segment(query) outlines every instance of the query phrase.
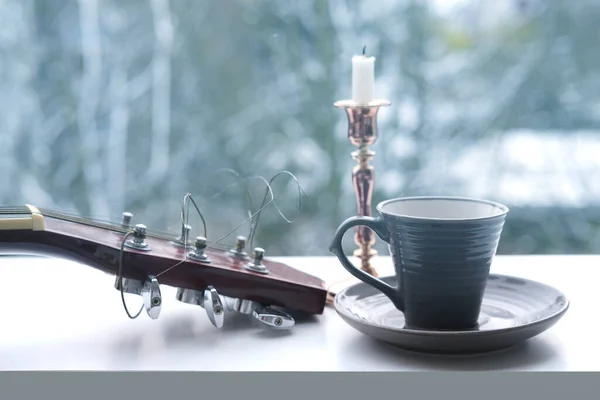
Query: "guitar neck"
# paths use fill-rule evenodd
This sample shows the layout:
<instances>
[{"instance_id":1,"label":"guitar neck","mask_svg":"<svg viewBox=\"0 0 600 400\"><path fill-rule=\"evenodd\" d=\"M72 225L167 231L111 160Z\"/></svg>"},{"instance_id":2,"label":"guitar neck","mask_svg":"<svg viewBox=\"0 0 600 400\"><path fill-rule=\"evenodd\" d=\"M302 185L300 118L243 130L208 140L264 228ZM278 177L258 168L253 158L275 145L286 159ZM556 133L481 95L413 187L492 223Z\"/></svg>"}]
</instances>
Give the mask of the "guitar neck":
<instances>
[{"instance_id":1,"label":"guitar neck","mask_svg":"<svg viewBox=\"0 0 600 400\"><path fill-rule=\"evenodd\" d=\"M327 292L323 281L283 264L268 259L262 260L270 273L266 275L247 270L249 260L233 258L228 252L217 248L206 248L210 263L189 259L190 247L176 244L174 237L151 233L144 239L148 246L146 250L125 247L121 253L124 235L132 229L120 225L96 221L47 210L41 210L30 205L22 207L0 207L0 254L29 254L69 259L114 275L119 273L119 259L123 259L122 277L141 281L150 276L158 276L160 283L184 289L200 290L213 285L225 296L246 299L319 315L325 306Z\"/></svg>"}]
</instances>

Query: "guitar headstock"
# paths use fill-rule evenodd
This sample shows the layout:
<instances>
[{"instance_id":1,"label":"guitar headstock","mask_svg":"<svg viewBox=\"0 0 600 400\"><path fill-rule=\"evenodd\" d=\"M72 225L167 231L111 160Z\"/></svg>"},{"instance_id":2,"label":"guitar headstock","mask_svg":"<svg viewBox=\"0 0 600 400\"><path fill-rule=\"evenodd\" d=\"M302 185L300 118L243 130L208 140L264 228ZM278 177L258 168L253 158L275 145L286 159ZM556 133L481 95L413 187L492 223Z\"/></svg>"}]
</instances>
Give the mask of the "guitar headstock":
<instances>
[{"instance_id":1,"label":"guitar headstock","mask_svg":"<svg viewBox=\"0 0 600 400\"><path fill-rule=\"evenodd\" d=\"M321 315L325 306L327 292L323 281L283 263L265 257L265 249L257 247L248 250L246 237L239 236L233 246L226 247L212 243L200 236L188 240L190 228L184 224L179 236L162 233L149 229L144 224L132 224L133 215L124 212L121 224L104 223L29 206L25 208L0 209L0 253L30 253L72 259L115 276L115 288L121 292L143 296L146 313L152 318L158 318L163 301L159 286L166 285L178 288L176 300L203 308L213 325L221 327L228 312L249 314L268 326L282 328L292 326L295 320L287 311Z\"/></svg>"}]
</instances>

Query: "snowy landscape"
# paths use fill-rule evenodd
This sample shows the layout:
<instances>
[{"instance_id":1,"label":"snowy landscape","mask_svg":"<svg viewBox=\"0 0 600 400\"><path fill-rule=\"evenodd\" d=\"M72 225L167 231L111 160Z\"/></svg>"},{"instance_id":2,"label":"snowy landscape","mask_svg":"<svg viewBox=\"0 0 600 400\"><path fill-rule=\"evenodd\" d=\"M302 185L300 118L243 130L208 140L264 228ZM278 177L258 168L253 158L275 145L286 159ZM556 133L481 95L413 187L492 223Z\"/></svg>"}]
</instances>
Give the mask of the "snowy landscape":
<instances>
[{"instance_id":1,"label":"snowy landscape","mask_svg":"<svg viewBox=\"0 0 600 400\"><path fill-rule=\"evenodd\" d=\"M149 227L178 232L181 199L189 191L204 205L212 238L234 229L247 215L243 184L218 199L210 199L233 178L214 173L225 167L247 177L260 175L268 179L283 169L294 173L306 195L300 215L296 213L298 187L282 178L273 188L278 204L294 224L288 224L272 206L262 214L256 238L270 255L325 255L334 230L356 208L350 175L355 162L349 154L355 150L346 137L347 117L332 102L351 96L351 58L365 47L376 59L376 95L393 103L379 113L379 138L375 145L376 188L373 203L392 197L433 194L480 197L505 203L511 208L499 253L600 253L600 60L598 52L600 5L590 0L576 2L531 0L494 2L479 0L432 1L408 0L363 1L353 0L312 0L300 1L234 0L230 1L152 0L131 2L88 0L4 0L0 5L0 203L6 205L30 204L116 222L124 210ZM265 192L264 181L249 180L255 210ZM200 232L196 217L192 234Z\"/></svg>"}]
</instances>

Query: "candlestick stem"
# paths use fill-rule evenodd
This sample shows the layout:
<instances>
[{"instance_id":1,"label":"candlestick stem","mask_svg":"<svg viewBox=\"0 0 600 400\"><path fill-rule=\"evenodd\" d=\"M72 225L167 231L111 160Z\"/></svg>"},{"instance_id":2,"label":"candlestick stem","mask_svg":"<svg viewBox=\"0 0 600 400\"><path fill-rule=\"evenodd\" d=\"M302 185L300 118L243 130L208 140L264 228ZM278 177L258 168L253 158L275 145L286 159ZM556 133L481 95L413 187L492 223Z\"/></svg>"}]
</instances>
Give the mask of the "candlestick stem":
<instances>
[{"instance_id":1,"label":"candlestick stem","mask_svg":"<svg viewBox=\"0 0 600 400\"><path fill-rule=\"evenodd\" d=\"M352 174L352 178L357 204L357 215L362 216L372 216L371 205L375 176L374 168L368 163L374 156L376 152L371 151L367 145L359 146L359 150L351 153L353 158L357 161L357 165L353 169ZM361 260L361 264L360 268L365 271L374 276L378 276L377 271L370 265L370 259L377 255L377 251L371 248L375 243L375 236L372 230L363 226L358 226L355 231L355 243L360 247L354 251L353 255Z\"/></svg>"},{"instance_id":2,"label":"candlestick stem","mask_svg":"<svg viewBox=\"0 0 600 400\"><path fill-rule=\"evenodd\" d=\"M345 109L348 119L348 138L358 149L350 154L358 162L352 172L352 178L357 204L357 216L371 216L371 203L374 186L375 174L374 168L369 164L376 154L369 148L377 141L377 115L380 108L391 103L386 100L374 100L364 104L358 104L351 100L337 101L333 106ZM375 243L375 233L365 226L357 226L355 232L355 242L359 247L353 252L354 256L360 259L360 269L374 276L379 276L371 264L371 259L378 254L372 247Z\"/></svg>"}]
</instances>

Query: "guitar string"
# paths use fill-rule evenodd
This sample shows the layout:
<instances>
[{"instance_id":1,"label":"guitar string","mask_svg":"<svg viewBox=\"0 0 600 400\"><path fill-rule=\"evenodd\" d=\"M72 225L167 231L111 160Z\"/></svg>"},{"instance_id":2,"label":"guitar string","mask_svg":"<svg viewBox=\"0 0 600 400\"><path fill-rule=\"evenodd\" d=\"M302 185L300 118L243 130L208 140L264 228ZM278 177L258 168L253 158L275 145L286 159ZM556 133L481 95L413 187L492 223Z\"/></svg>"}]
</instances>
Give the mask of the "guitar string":
<instances>
[{"instance_id":1,"label":"guitar string","mask_svg":"<svg viewBox=\"0 0 600 400\"><path fill-rule=\"evenodd\" d=\"M136 319L142 312L145 306L141 306L139 311L135 315L131 315L125 301L123 287L123 277L122 279L123 270L124 246L129 236L133 235L134 231L133 230L124 235L120 248L119 265L119 280L121 284L119 284L122 303L126 313L130 319ZM189 253L180 261L170 267L155 275L156 279L157 278L179 266L189 260ZM192 195L189 193L184 197L191 200L196 208L202 219L205 220L201 212L193 199ZM223 239L228 235L236 231L248 221L248 218L231 232L217 240L216 242ZM259 210L260 211L270 203L270 202ZM188 239L184 239L184 243L186 243ZM188 211L189 209L189 202L188 204Z\"/></svg>"},{"instance_id":2,"label":"guitar string","mask_svg":"<svg viewBox=\"0 0 600 400\"><path fill-rule=\"evenodd\" d=\"M273 204L278 213L286 222L291 224L293 222L286 217L277 204L271 184L276 178L283 174L290 175L298 187L299 191L299 204L298 211L301 211L301 193L307 194L302 189L297 178L296 178L294 174L288 171L282 171L274 175L267 183L265 178L261 176L257 176L248 178L246 179L257 179L261 180L265 183L266 187L265 195L261 206L254 214L250 214L248 218L232 231L225 235L220 239L212 243L218 242L229 236L246 223L253 220L256 216L256 221L253 225L251 222L251 228L250 237L254 237L258 225L258 221L263 210L270 205ZM265 200L270 193L271 199L265 203Z\"/></svg>"},{"instance_id":3,"label":"guitar string","mask_svg":"<svg viewBox=\"0 0 600 400\"><path fill-rule=\"evenodd\" d=\"M130 313L124 297L123 284L123 269L124 247L129 237L135 232L133 230L126 233L123 238L120 248L119 265L118 271L120 284L119 286L122 304L127 315L130 319L137 319L145 307L143 303L138 312L134 316ZM187 193L184 197L182 204L182 221L186 226L189 221L188 219L189 215L189 201L192 202L203 223L204 235L207 236L207 231L205 219L202 213L196 203L191 193ZM183 260L179 261L174 265L159 273L155 277L157 278L180 265L189 260L189 255L185 255ZM184 244L188 242L188 232L184 229L182 239ZM187 202L187 211L185 206Z\"/></svg>"},{"instance_id":4,"label":"guitar string","mask_svg":"<svg viewBox=\"0 0 600 400\"><path fill-rule=\"evenodd\" d=\"M204 237L208 237L206 223L204 218L199 208L196 204L192 197L190 199L191 193L188 193L184 198L182 205L182 211L181 216L183 225L187 227L189 220L189 202L187 205L187 214L185 214L185 207L187 199L191 200L195 207L197 212L200 216L203 223ZM214 174L213 177L222 172L226 172L234 175L236 178L245 183L246 180L241 177L236 171L226 168L217 170ZM245 186L245 193L247 196L249 201L249 205L248 214L250 215L252 211L252 205L251 196L247 185L243 185ZM227 191L234 183L228 185L222 190L213 195L210 199L214 200L215 199ZM184 228L182 240L184 244L188 242L188 237L189 233ZM213 245L218 248L219 246Z\"/></svg>"},{"instance_id":5,"label":"guitar string","mask_svg":"<svg viewBox=\"0 0 600 400\"><path fill-rule=\"evenodd\" d=\"M124 247L128 237L132 235L134 231L130 231L125 234L120 248L119 265L118 274L120 295L124 309L127 315L131 319L136 319L140 315L144 308L144 305L142 304L139 310L135 315L131 315L127 306L124 295L123 282L123 269Z\"/></svg>"},{"instance_id":6,"label":"guitar string","mask_svg":"<svg viewBox=\"0 0 600 400\"><path fill-rule=\"evenodd\" d=\"M271 200L265 204L258 210L252 214L235 228L218 239L209 244L207 247L217 244L235 232L249 221L251 221L254 217L268 206L274 202L274 198L271 186L269 184L262 176L252 177L247 179L255 178L263 181L267 186L268 193L272 194L271 195ZM185 255L183 260L180 261L156 275L157 278L179 266L189 260L189 255ZM200 210L197 209L197 212L201 213Z\"/></svg>"},{"instance_id":7,"label":"guitar string","mask_svg":"<svg viewBox=\"0 0 600 400\"><path fill-rule=\"evenodd\" d=\"M31 210L28 207L24 206L4 206L0 207L0 214L4 215L9 214L7 215L15 214L13 215L31 214Z\"/></svg>"},{"instance_id":8,"label":"guitar string","mask_svg":"<svg viewBox=\"0 0 600 400\"><path fill-rule=\"evenodd\" d=\"M58 212L50 210L41 210L45 215L60 219L106 229L121 233L125 233L129 231L122 226L117 226L114 222L105 220L86 218L82 218L81 216L64 212ZM172 240L172 238L168 232L147 228L146 233L147 236L165 240ZM194 200L192 199L197 210L201 217L203 225L204 236L207 236L206 222ZM219 250L224 250L228 249L227 245L219 245L215 244L209 247ZM224 188L226 189L211 196L211 199L214 199L226 191L228 187ZM184 233L186 241L183 243L187 243L187 232ZM238 175L235 171L231 170L230 171ZM215 175L221 171L223 170L218 170ZM28 212L29 208L24 207Z\"/></svg>"},{"instance_id":9,"label":"guitar string","mask_svg":"<svg viewBox=\"0 0 600 400\"><path fill-rule=\"evenodd\" d=\"M129 231L124 236L120 247L119 266L118 274L119 272L120 292L123 307L127 315L131 319L137 319L145 307L143 304L135 315L131 315L128 308L124 297L123 284L123 269L124 247L128 237L134 233L133 231ZM207 232L206 221L202 213L196 203L191 193L187 193L184 197L182 204L182 223L187 227L189 220L189 202L192 202L203 223L204 236L207 237ZM180 261L171 267L156 275L156 278L180 265L189 259L189 255L185 255L183 260ZM190 233L186 230L182 230L182 238L184 245L188 242L188 235ZM215 198L225 191L223 191L213 196ZM234 173L239 176L236 172L231 170ZM185 207L187 202L187 211ZM249 194L248 189L247 192Z\"/></svg>"},{"instance_id":10,"label":"guitar string","mask_svg":"<svg viewBox=\"0 0 600 400\"><path fill-rule=\"evenodd\" d=\"M244 184L245 193L246 199L248 203L247 212L249 217L251 216L253 207L252 204L252 197L249 189L247 183L251 178L244 178L236 171L232 169L228 168L223 168L215 172L215 176L220 173L227 173L233 175L237 180L239 182ZM220 193L223 193L227 190L224 190ZM230 186L235 184L233 182Z\"/></svg>"},{"instance_id":11,"label":"guitar string","mask_svg":"<svg viewBox=\"0 0 600 400\"><path fill-rule=\"evenodd\" d=\"M104 229L112 231L116 233L120 233L124 234L130 231L130 229L128 229L111 221L106 221L95 219L84 218L76 215L70 215L64 212L59 212L51 210L41 209L40 210L44 216L71 222L75 222L80 224ZM174 233L162 231L155 229L147 229L146 236L149 237L162 240L171 241L176 239ZM227 245L216 245L212 247L218 250L224 250L228 249Z\"/></svg>"},{"instance_id":12,"label":"guitar string","mask_svg":"<svg viewBox=\"0 0 600 400\"><path fill-rule=\"evenodd\" d=\"M268 183L263 177L253 177L263 180L267 187L261 206L257 212L253 214L248 209L249 218L224 237L229 236L238 229L250 220L257 216L256 223L252 224L249 237L251 243L255 235L261 213L269 204L273 203L279 215L289 224L294 222L286 217L277 204L274 198L271 185L275 179L283 174L289 175L293 179L297 186L299 195L298 202L298 211L302 206L302 195L306 195L295 176L290 171L283 171L273 176ZM84 218L78 215L44 209L40 209L44 215L63 220L106 229L116 232L125 234L129 231L126 228L111 221L95 219ZM173 240L172 233L148 228L147 227L146 236L169 241ZM206 220L192 196L191 200L202 220L203 224L203 228L205 236L207 235ZM231 247L218 246L222 238L206 246L224 250ZM189 213L189 203L187 211L185 219L188 223ZM225 192L223 191L214 195L210 198L215 198ZM265 204L266 199L271 193L271 200ZM245 191L251 202L251 197L248 190ZM190 198L191 194L187 194L185 199ZM239 175L234 171L230 170L230 172Z\"/></svg>"},{"instance_id":13,"label":"guitar string","mask_svg":"<svg viewBox=\"0 0 600 400\"><path fill-rule=\"evenodd\" d=\"M250 221L251 222L249 240L252 247L262 210L272 204L283 219L288 223L294 222L287 218L277 204L271 185L275 179L284 174L289 175L297 185L299 197L298 202L298 212L302 206L302 194L306 195L294 174L288 171L283 171L275 175L268 181L261 176L250 177L243 180L238 173L232 170L224 169L217 172L230 172L243 181L254 179L262 180L266 184L266 189L261 206L256 212L252 213L252 208L248 210L249 217L229 232L218 239L208 244L206 247L223 250L230 248L219 244L228 237ZM129 230L110 221L94 220L81 217L77 215L69 215L68 213L39 209L46 216L106 229L124 234L120 248L118 272L119 286L122 303L129 318L134 319L138 317L144 309L144 305L141 306L139 311L134 315L130 313L125 301L123 283L123 274L125 245L129 237L134 234L134 230ZM189 221L189 208L191 202L202 220L205 238L207 234L206 220L191 194L187 192L182 203L182 219L186 226ZM172 241L172 237L168 234L151 228L145 236ZM185 255L184 259L156 275L157 278L189 260L189 255ZM252 206L251 196L247 186L245 186L251 208ZM184 229L182 238L186 244L188 232ZM211 197L215 198L226 191L222 191ZM270 194L271 199L266 201Z\"/></svg>"},{"instance_id":14,"label":"guitar string","mask_svg":"<svg viewBox=\"0 0 600 400\"><path fill-rule=\"evenodd\" d=\"M208 236L207 235L207 230L206 221L204 217L192 196L191 193L188 192L184 197L182 204L182 210L181 215L182 219L182 223L184 226L188 226L189 218L188 219L189 213L189 201L191 201L199 214L203 225L204 237ZM189 236L188 238L189 233L187 230L183 230L182 240L184 244L188 243ZM187 203L187 213L185 207Z\"/></svg>"},{"instance_id":15,"label":"guitar string","mask_svg":"<svg viewBox=\"0 0 600 400\"><path fill-rule=\"evenodd\" d=\"M70 214L66 212L58 212L52 210L40 209L43 214L55 218L110 230L125 234L128 230L121 225L117 225L112 221L98 219L84 218L76 214ZM146 236L169 241L173 239L170 232L162 231L155 229L146 229ZM232 245L213 243L206 247L224 251L230 249ZM207 231L206 222L199 208L193 199L191 199L202 220L203 226L204 236L207 237ZM240 180L245 181L236 171L229 169L221 169L216 171L214 175L225 172L235 175ZM213 200L227 191L234 184L230 184L220 191L212 195L209 199ZM245 193L250 203L250 208L247 213L251 216L251 196L247 185L245 185ZM184 231L185 241L183 242L187 244L188 232ZM22 208L28 212L30 212L26 206ZM185 199L182 204L182 208L184 207ZM188 216L189 214L189 206L188 208ZM184 223L187 225L187 221Z\"/></svg>"},{"instance_id":16,"label":"guitar string","mask_svg":"<svg viewBox=\"0 0 600 400\"><path fill-rule=\"evenodd\" d=\"M299 188L299 206L298 211L300 211L302 202L301 201L301 194L306 194L302 189L297 178L296 178L294 174L288 171L282 171L271 178L271 179L268 183L265 178L261 176L257 176L248 178L246 179L258 179L263 181L267 188L261 207L254 213L250 215L248 219L245 220L234 229L211 244L213 245L223 240L235 232L245 224L256 216L257 216L257 221L264 209L270 205L273 204L278 213L286 222L291 223L293 222L286 217L277 204L275 200L271 184L276 178L283 174L290 175ZM170 271L188 260L190 256L185 256L184 259L155 276L158 277ZM256 222L252 228L251 234L253 237L257 228L257 224ZM270 193L271 199L265 203L265 200ZM196 208L197 212L201 214L200 210Z\"/></svg>"},{"instance_id":17,"label":"guitar string","mask_svg":"<svg viewBox=\"0 0 600 400\"><path fill-rule=\"evenodd\" d=\"M283 174L289 175L293 179L296 184L298 188L298 211L300 211L302 206L302 195L306 195L299 182L295 175L288 171L281 171L273 176L269 181L268 185L270 188L274 180ZM260 209L259 211L253 228L251 228L251 233L249 237L250 248L253 248L253 243L256 231L261 214ZM293 221L286 218L279 208L280 207L275 206L276 209L281 217L288 223L293 223ZM268 193L266 190L263 200L262 204L264 205Z\"/></svg>"},{"instance_id":18,"label":"guitar string","mask_svg":"<svg viewBox=\"0 0 600 400\"><path fill-rule=\"evenodd\" d=\"M51 210L39 209L43 214L47 216L59 219L105 229L124 234L128 231L124 226L118 225L111 221L98 219L84 218L78 215L65 212L59 212ZM147 228L146 232L146 236L171 241L175 238L168 232ZM205 219L193 197L191 200L202 220L204 236L207 237L207 229ZM230 249L232 245L223 244L219 243L211 243L206 247L224 251ZM226 192L234 184L230 184L223 190L210 197L210 199L214 199ZM235 175L240 179L242 179L236 171L223 169L216 172L227 172ZM188 232L184 231L185 240L184 244L188 242ZM186 201L189 197L189 193L184 199L182 206L184 209ZM246 196L251 200L248 188L246 187ZM251 208L247 214L251 215ZM24 209L30 212L25 206ZM189 206L187 215L189 216ZM187 217L185 223L187 226ZM181 219L184 219L183 214Z\"/></svg>"}]
</instances>

